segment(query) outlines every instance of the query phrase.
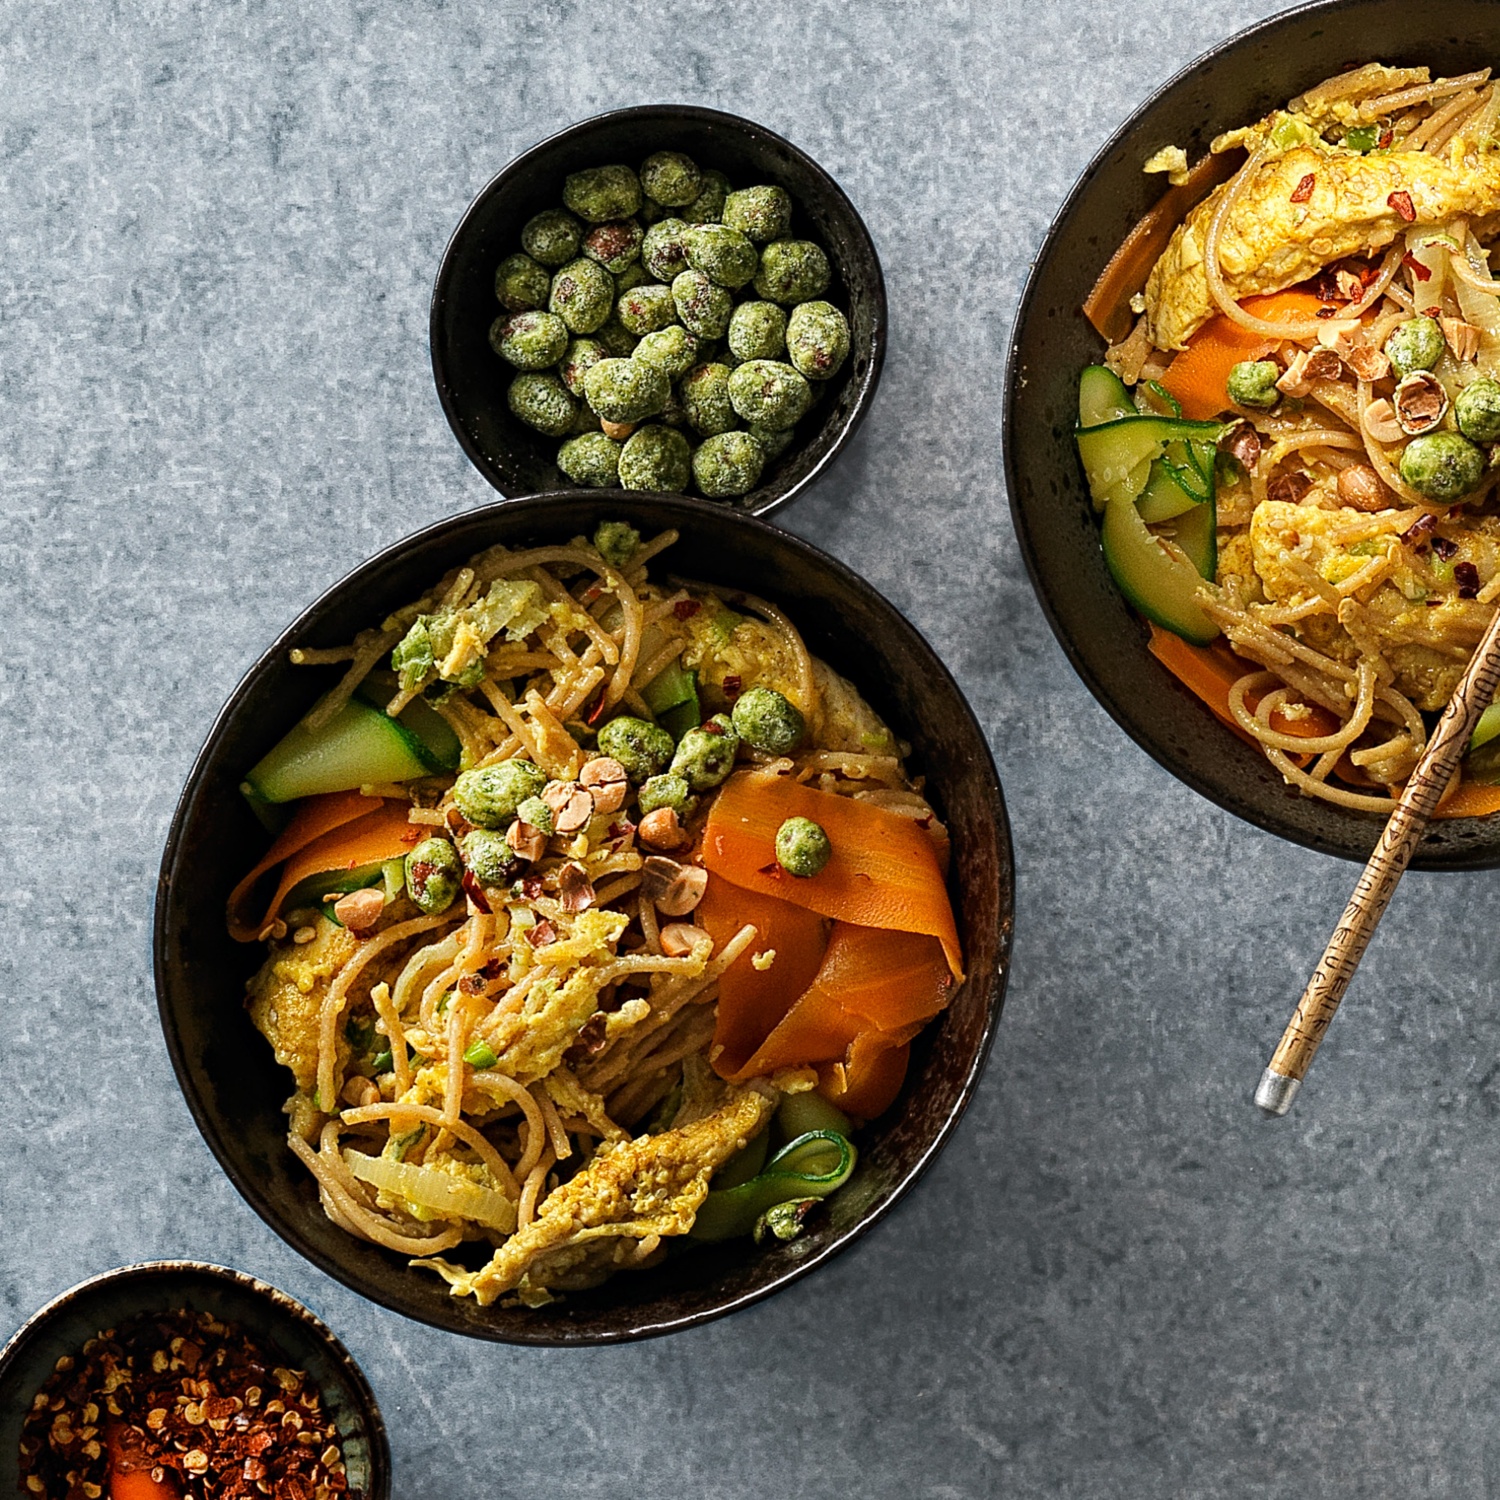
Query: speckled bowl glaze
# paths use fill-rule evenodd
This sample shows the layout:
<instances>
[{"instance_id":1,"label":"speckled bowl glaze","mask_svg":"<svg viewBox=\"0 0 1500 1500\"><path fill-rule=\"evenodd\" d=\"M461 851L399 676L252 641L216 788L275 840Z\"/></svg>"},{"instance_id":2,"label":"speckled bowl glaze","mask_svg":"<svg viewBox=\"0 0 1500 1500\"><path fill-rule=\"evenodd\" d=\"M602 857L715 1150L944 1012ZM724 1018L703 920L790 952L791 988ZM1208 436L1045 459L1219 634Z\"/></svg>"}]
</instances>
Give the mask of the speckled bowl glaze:
<instances>
[{"instance_id":1,"label":"speckled bowl glaze","mask_svg":"<svg viewBox=\"0 0 1500 1500\"><path fill-rule=\"evenodd\" d=\"M1027 568L1053 630L1079 675L1120 726L1165 768L1218 805L1277 835L1330 854L1364 862L1385 820L1303 797L1285 784L1262 754L1227 730L1147 652L1147 626L1129 607L1109 575L1073 438L1079 371L1099 358L1104 347L1080 307L1115 248L1164 188L1161 177L1143 175L1141 164L1163 145L1178 144L1196 161L1221 131L1255 120L1313 83L1365 60L1429 65L1435 74L1455 74L1491 64L1500 52L1500 7L1475 0L1331 0L1286 12L1221 44L1153 94L1097 155L1073 190L1051 228L1029 278L1014 329L1007 378L1005 460L1011 507ZM1430 870L1500 865L1500 817L1434 823L1413 864Z\"/></svg>"},{"instance_id":2,"label":"speckled bowl glaze","mask_svg":"<svg viewBox=\"0 0 1500 1500\"><path fill-rule=\"evenodd\" d=\"M876 1223L914 1183L950 1135L976 1084L999 1015L1008 967L1013 902L1011 849L1003 799L985 738L951 676L910 623L856 575L798 538L707 502L657 495L565 491L495 505L441 522L387 549L334 586L281 635L237 688L214 725L183 792L163 857L156 912L155 966L160 1016L178 1079L205 1139L245 1199L288 1243L357 1292L409 1316L458 1333L513 1343L560 1345L618 1342L686 1328L747 1306L812 1270ZM491 544L525 545L585 534L604 518L627 518L647 536L670 526L682 534L658 570L760 593L783 606L814 652L850 678L913 749L911 760L952 833L954 856L950 877L969 976L949 1007L918 1039L905 1088L895 1106L861 1133L857 1172L800 1239L784 1245L683 1246L663 1264L535 1311L452 1298L440 1279L333 1227L319 1206L313 1180L285 1147L283 1105L291 1083L245 1015L242 993L260 953L230 941L223 922L227 892L265 848L265 837L236 789L241 777L329 685L329 674L289 666L289 647L339 644L430 586L444 571ZM933 1273L940 1274L941 1246L933 1246Z\"/></svg>"},{"instance_id":3,"label":"speckled bowl glaze","mask_svg":"<svg viewBox=\"0 0 1500 1500\"><path fill-rule=\"evenodd\" d=\"M635 166L655 150L682 150L702 167L722 170L736 188L770 182L784 188L793 200L793 235L817 240L828 255L834 278L825 297L847 312L851 329L851 353L839 375L819 385L816 403L798 425L795 440L785 452L767 465L758 488L724 506L762 516L787 504L829 466L865 417L880 375L886 342L886 297L879 258L864 222L836 181L811 158L779 135L745 118L712 109L666 103L619 110L582 121L543 141L512 161L473 200L450 240L439 268L431 308L431 355L438 392L453 432L481 475L505 496L526 495L569 485L554 462L559 442L534 431L509 413L505 394L514 372L490 347L487 330L501 310L493 294L494 273L500 260L519 249L522 225L542 209L560 207L563 179L571 172L616 161Z\"/></svg>"},{"instance_id":4,"label":"speckled bowl glaze","mask_svg":"<svg viewBox=\"0 0 1500 1500\"><path fill-rule=\"evenodd\" d=\"M316 1316L290 1296L249 1275L200 1261L153 1261L107 1271L63 1292L26 1322L0 1352L0 1490L21 1494L17 1467L22 1421L35 1395L62 1355L76 1355L89 1338L138 1314L188 1310L206 1312L276 1346L316 1385L338 1429L351 1487L370 1500L390 1500L391 1458L385 1427L371 1387L346 1349Z\"/></svg>"}]
</instances>

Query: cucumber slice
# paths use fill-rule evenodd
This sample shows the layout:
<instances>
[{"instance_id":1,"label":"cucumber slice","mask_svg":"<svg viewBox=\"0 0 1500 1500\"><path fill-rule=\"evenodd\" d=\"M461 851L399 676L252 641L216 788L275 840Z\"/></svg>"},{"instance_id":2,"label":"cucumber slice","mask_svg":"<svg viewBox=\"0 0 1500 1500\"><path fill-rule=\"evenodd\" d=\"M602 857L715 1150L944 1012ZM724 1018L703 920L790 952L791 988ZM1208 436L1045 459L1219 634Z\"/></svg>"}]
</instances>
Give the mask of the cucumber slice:
<instances>
[{"instance_id":1,"label":"cucumber slice","mask_svg":"<svg viewBox=\"0 0 1500 1500\"><path fill-rule=\"evenodd\" d=\"M697 674L683 667L677 659L659 674L642 688L642 696L647 705L658 718L675 707L696 700Z\"/></svg>"},{"instance_id":2,"label":"cucumber slice","mask_svg":"<svg viewBox=\"0 0 1500 1500\"><path fill-rule=\"evenodd\" d=\"M352 789L366 783L407 781L431 774L430 757L412 732L377 708L355 697L315 733L300 722L248 773L243 788L268 803L281 803L316 794Z\"/></svg>"},{"instance_id":3,"label":"cucumber slice","mask_svg":"<svg viewBox=\"0 0 1500 1500\"><path fill-rule=\"evenodd\" d=\"M308 907L323 908L324 898L332 894L343 894L383 884L387 901L395 899L404 890L404 861L400 859L373 862L346 870L325 871L309 876L294 887L281 905L284 912ZM330 906L325 913L339 926Z\"/></svg>"},{"instance_id":4,"label":"cucumber slice","mask_svg":"<svg viewBox=\"0 0 1500 1500\"><path fill-rule=\"evenodd\" d=\"M658 722L672 737L674 741L680 741L688 731L702 723L702 713L700 704L695 692L691 700L677 705L658 716Z\"/></svg>"},{"instance_id":5,"label":"cucumber slice","mask_svg":"<svg viewBox=\"0 0 1500 1500\"><path fill-rule=\"evenodd\" d=\"M1133 396L1134 408L1139 414L1181 418L1182 410L1180 402L1156 380L1142 381L1136 386Z\"/></svg>"},{"instance_id":6,"label":"cucumber slice","mask_svg":"<svg viewBox=\"0 0 1500 1500\"><path fill-rule=\"evenodd\" d=\"M1216 507L1211 500L1180 515L1165 530L1194 566L1201 578L1211 581L1215 578L1217 560Z\"/></svg>"},{"instance_id":7,"label":"cucumber slice","mask_svg":"<svg viewBox=\"0 0 1500 1500\"><path fill-rule=\"evenodd\" d=\"M397 724L412 734L414 750L427 765L430 774L454 773L460 765L461 746L457 736L446 720L423 698L418 696L397 716ZM373 703L383 714L385 699Z\"/></svg>"},{"instance_id":8,"label":"cucumber slice","mask_svg":"<svg viewBox=\"0 0 1500 1500\"><path fill-rule=\"evenodd\" d=\"M1203 502L1183 487L1170 469L1159 460L1151 466L1149 479L1137 503L1142 519L1148 524L1157 524L1182 515Z\"/></svg>"},{"instance_id":9,"label":"cucumber slice","mask_svg":"<svg viewBox=\"0 0 1500 1500\"><path fill-rule=\"evenodd\" d=\"M1160 456L1168 443L1195 439L1216 444L1223 429L1220 423L1204 423L1157 417L1135 416L1080 430L1076 438L1092 495L1097 503L1105 503L1116 497L1119 487L1138 473L1142 489L1149 478L1149 465Z\"/></svg>"},{"instance_id":10,"label":"cucumber slice","mask_svg":"<svg viewBox=\"0 0 1500 1500\"><path fill-rule=\"evenodd\" d=\"M1105 366L1095 365L1085 368L1080 376L1079 389L1079 426L1086 428L1136 414L1136 407L1127 388L1117 375Z\"/></svg>"},{"instance_id":11,"label":"cucumber slice","mask_svg":"<svg viewBox=\"0 0 1500 1500\"><path fill-rule=\"evenodd\" d=\"M1129 602L1139 613L1195 644L1207 644L1217 637L1219 630L1196 601L1195 593L1202 580L1198 569L1181 548L1158 539L1147 528L1134 504L1116 500L1106 508L1101 541L1109 569Z\"/></svg>"}]
</instances>

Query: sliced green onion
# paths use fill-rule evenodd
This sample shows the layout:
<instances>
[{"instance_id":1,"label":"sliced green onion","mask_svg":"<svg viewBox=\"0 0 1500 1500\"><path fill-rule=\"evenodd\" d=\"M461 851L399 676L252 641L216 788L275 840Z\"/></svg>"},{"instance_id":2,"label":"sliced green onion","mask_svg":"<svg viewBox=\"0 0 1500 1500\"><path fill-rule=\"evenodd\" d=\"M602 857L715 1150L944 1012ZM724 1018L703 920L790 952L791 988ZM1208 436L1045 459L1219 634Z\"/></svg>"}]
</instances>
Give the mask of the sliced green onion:
<instances>
[{"instance_id":1,"label":"sliced green onion","mask_svg":"<svg viewBox=\"0 0 1500 1500\"><path fill-rule=\"evenodd\" d=\"M486 1069L493 1067L498 1061L498 1056L485 1041L481 1039L472 1042L463 1055L463 1060L475 1068Z\"/></svg>"}]
</instances>

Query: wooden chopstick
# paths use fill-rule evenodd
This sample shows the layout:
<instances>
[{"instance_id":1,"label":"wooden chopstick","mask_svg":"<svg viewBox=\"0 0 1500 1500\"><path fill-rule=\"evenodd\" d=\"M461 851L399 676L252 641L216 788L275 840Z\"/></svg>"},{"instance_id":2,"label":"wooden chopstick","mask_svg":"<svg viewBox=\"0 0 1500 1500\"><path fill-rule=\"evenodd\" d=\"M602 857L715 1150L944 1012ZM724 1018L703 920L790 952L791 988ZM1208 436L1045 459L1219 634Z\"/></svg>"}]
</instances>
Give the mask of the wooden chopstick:
<instances>
[{"instance_id":1,"label":"wooden chopstick","mask_svg":"<svg viewBox=\"0 0 1500 1500\"><path fill-rule=\"evenodd\" d=\"M1497 610L1393 811L1256 1090L1255 1104L1270 1117L1287 1114L1372 936L1468 744L1480 714L1494 699L1500 680L1500 614Z\"/></svg>"}]
</instances>

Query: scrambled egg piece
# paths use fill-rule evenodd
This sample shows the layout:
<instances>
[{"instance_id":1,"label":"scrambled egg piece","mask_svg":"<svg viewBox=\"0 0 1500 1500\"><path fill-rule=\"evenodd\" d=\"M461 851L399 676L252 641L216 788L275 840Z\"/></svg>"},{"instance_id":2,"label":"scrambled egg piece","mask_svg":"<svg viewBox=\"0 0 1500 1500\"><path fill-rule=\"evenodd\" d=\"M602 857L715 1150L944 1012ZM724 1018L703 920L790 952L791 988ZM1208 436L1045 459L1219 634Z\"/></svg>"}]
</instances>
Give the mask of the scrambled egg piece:
<instances>
[{"instance_id":1,"label":"scrambled egg piece","mask_svg":"<svg viewBox=\"0 0 1500 1500\"><path fill-rule=\"evenodd\" d=\"M1389 200L1394 193L1409 193L1416 224L1437 225L1461 216L1481 221L1500 215L1500 157L1482 154L1470 165L1457 149L1444 158L1416 151L1359 155L1325 147L1298 146L1262 163L1240 195L1220 235L1220 262L1226 287L1234 298L1286 289L1349 255L1374 253L1390 245L1410 224ZM1148 335L1159 349L1179 349L1216 311L1204 268L1205 244L1212 217L1238 177L1214 190L1180 225L1149 276L1145 292ZM1315 180L1305 202L1293 202L1293 195L1308 176Z\"/></svg>"},{"instance_id":2,"label":"scrambled egg piece","mask_svg":"<svg viewBox=\"0 0 1500 1500\"><path fill-rule=\"evenodd\" d=\"M348 931L320 915L314 920L315 938L301 947L288 940L273 946L264 964L248 984L247 1005L252 1022L271 1044L278 1062L293 1072L299 1091L310 1095L316 1084L320 1011L331 980L356 949L356 940Z\"/></svg>"},{"instance_id":3,"label":"scrambled egg piece","mask_svg":"<svg viewBox=\"0 0 1500 1500\"><path fill-rule=\"evenodd\" d=\"M1500 517L1463 517L1439 522L1435 534L1457 548L1450 558L1414 555L1393 533L1371 540L1348 539L1368 518L1353 510L1266 501L1256 508L1249 534L1255 570L1269 600L1289 605L1301 603L1318 592L1308 570L1330 585L1344 582L1382 552L1391 552L1392 566L1388 578L1352 601L1349 626L1329 612L1310 616L1297 626L1301 639L1336 659L1353 663L1359 656L1357 637L1384 656L1395 674L1395 686L1424 711L1445 706L1488 622L1493 607L1460 597L1455 570L1467 562L1476 569L1481 587L1500 572Z\"/></svg>"},{"instance_id":4,"label":"scrambled egg piece","mask_svg":"<svg viewBox=\"0 0 1500 1500\"><path fill-rule=\"evenodd\" d=\"M456 1295L473 1295L482 1306L515 1289L532 1298L550 1286L583 1285L585 1268L601 1272L635 1247L620 1242L685 1234L690 1229L714 1173L764 1127L776 1105L778 1093L763 1082L730 1089L716 1110L697 1120L654 1135L601 1144L591 1161L577 1175L547 1196L537 1219L505 1241L485 1267L473 1273L437 1258L419 1262L440 1273Z\"/></svg>"}]
</instances>

